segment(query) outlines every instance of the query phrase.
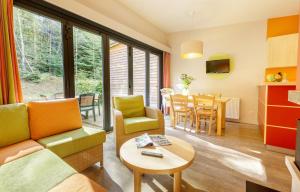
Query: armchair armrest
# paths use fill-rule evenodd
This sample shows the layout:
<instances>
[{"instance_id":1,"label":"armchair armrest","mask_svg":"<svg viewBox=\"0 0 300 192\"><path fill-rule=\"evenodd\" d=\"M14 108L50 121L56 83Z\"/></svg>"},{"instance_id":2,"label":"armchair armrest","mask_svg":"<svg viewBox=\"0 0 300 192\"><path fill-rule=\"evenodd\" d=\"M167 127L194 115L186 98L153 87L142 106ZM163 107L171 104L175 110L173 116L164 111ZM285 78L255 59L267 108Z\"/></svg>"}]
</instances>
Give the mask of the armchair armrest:
<instances>
[{"instance_id":1,"label":"armchair armrest","mask_svg":"<svg viewBox=\"0 0 300 192\"><path fill-rule=\"evenodd\" d=\"M150 118L157 119L161 118L162 116L162 114L160 110L156 108L150 107L145 107L146 116Z\"/></svg>"},{"instance_id":2,"label":"armchair armrest","mask_svg":"<svg viewBox=\"0 0 300 192\"><path fill-rule=\"evenodd\" d=\"M145 107L146 116L153 119L157 119L159 122L160 127L159 127L162 131L163 134L164 132L164 117L162 113L159 109L150 107Z\"/></svg>"},{"instance_id":3,"label":"armchair armrest","mask_svg":"<svg viewBox=\"0 0 300 192\"><path fill-rule=\"evenodd\" d=\"M124 125L124 120L122 112L116 109L113 109L113 122L114 130L117 131L123 131Z\"/></svg>"}]
</instances>

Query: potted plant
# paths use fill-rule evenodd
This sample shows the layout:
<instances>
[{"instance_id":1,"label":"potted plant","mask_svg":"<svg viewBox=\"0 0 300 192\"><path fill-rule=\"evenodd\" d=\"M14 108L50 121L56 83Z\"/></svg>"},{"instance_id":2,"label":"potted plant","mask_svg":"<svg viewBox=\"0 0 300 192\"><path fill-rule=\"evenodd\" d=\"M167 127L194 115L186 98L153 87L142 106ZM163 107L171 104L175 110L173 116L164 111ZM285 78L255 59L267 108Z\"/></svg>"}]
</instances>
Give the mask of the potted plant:
<instances>
[{"instance_id":1,"label":"potted plant","mask_svg":"<svg viewBox=\"0 0 300 192\"><path fill-rule=\"evenodd\" d=\"M186 74L181 74L180 77L181 82L183 90L182 91L184 95L188 95L189 93L189 89L191 84L194 79L193 77Z\"/></svg>"}]
</instances>

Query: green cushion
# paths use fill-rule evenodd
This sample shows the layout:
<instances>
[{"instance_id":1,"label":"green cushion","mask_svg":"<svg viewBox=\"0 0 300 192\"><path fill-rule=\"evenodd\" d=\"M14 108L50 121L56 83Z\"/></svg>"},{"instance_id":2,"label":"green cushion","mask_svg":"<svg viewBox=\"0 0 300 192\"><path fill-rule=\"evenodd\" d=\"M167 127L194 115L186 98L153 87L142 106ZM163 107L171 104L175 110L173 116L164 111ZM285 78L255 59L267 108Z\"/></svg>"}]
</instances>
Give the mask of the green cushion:
<instances>
[{"instance_id":1,"label":"green cushion","mask_svg":"<svg viewBox=\"0 0 300 192\"><path fill-rule=\"evenodd\" d=\"M65 179L77 172L66 163L57 156L50 151L46 149L44 149L26 156L22 158L16 160L5 164L0 167L0 191L11 192L45 192L49 190L55 186L60 183Z\"/></svg>"},{"instance_id":2,"label":"green cushion","mask_svg":"<svg viewBox=\"0 0 300 192\"><path fill-rule=\"evenodd\" d=\"M137 132L142 131L150 130L154 129L158 129L159 127L159 123L157 119L153 119L145 117L135 117L131 118L128 118L124 119L124 125L125 133L128 134Z\"/></svg>"},{"instance_id":3,"label":"green cushion","mask_svg":"<svg viewBox=\"0 0 300 192\"><path fill-rule=\"evenodd\" d=\"M25 140L30 139L30 134L28 124L28 117L27 108L25 104L11 104L7 105L4 105L0 106L0 147L6 146L9 145L20 142Z\"/></svg>"},{"instance_id":4,"label":"green cushion","mask_svg":"<svg viewBox=\"0 0 300 192\"><path fill-rule=\"evenodd\" d=\"M93 128L83 127L85 128L82 128L66 132L48 137L38 140L38 142L46 148L49 149L56 154L62 158L70 155L90 148L101 144L105 142L106 136L105 130L101 130Z\"/></svg>"},{"instance_id":5,"label":"green cushion","mask_svg":"<svg viewBox=\"0 0 300 192\"><path fill-rule=\"evenodd\" d=\"M114 105L117 110L121 111L124 118L138 117L142 117L145 116L145 113L143 96L124 96L122 97L114 97Z\"/></svg>"}]
</instances>

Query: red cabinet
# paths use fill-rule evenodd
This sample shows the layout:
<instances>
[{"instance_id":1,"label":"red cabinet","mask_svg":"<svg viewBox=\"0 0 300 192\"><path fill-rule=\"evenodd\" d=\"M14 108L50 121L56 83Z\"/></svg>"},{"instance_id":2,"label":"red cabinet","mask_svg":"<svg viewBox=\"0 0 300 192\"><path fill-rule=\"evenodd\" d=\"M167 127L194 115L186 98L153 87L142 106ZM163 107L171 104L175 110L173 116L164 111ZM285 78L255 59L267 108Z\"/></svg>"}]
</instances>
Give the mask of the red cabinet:
<instances>
[{"instance_id":1,"label":"red cabinet","mask_svg":"<svg viewBox=\"0 0 300 192\"><path fill-rule=\"evenodd\" d=\"M263 130L264 134L264 140L265 144L277 147L289 149L295 149L295 146L297 121L300 117L300 105L295 104L288 101L288 91L297 89L295 85L268 85L259 87L259 104L258 108L259 126Z\"/></svg>"}]
</instances>

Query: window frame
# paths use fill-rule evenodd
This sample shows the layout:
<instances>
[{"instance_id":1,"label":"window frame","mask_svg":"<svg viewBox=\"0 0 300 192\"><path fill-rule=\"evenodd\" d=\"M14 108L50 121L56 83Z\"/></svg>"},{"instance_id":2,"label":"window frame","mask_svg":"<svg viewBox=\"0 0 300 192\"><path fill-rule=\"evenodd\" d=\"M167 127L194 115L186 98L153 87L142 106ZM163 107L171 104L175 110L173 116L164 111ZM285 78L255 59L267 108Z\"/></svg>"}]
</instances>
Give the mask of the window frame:
<instances>
[{"instance_id":1,"label":"window frame","mask_svg":"<svg viewBox=\"0 0 300 192\"><path fill-rule=\"evenodd\" d=\"M83 17L59 7L45 1L35 0L15 0L13 5L40 15L45 16L58 21L62 22L63 48L64 81L64 89L65 97L70 98L75 96L74 58L73 31L73 27L78 27L102 36L102 48L103 60L102 71L103 75L102 79L103 85L103 101L104 99L103 107L104 113L103 122L104 120L103 126L104 130L112 132L110 115L111 111L110 100L110 68L109 66L110 60L109 56L110 52L109 40L112 39L128 45L128 85L129 94L132 94L133 86L133 76L132 72L133 62L133 48L137 48L146 51L146 58L145 56L146 63L146 105L149 105L150 101L149 90L150 86L149 83L150 53L159 56L159 72L158 76L159 86L159 91L162 87L163 81L163 51L156 48L133 38L116 31ZM162 100L160 95L158 105L160 106Z\"/></svg>"}]
</instances>

